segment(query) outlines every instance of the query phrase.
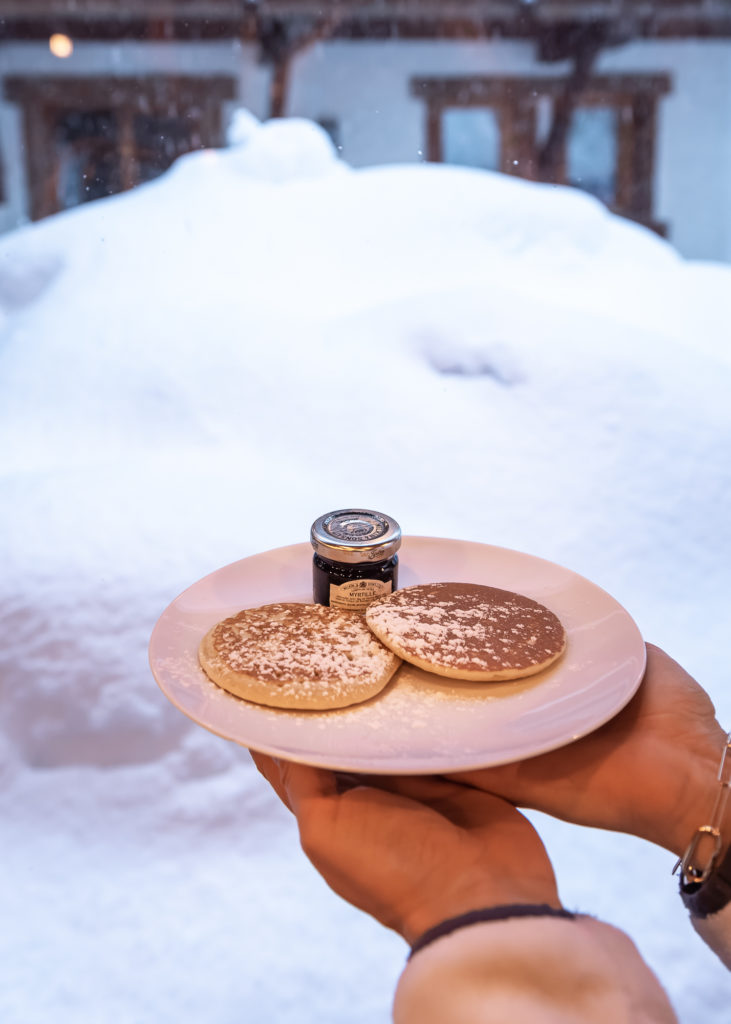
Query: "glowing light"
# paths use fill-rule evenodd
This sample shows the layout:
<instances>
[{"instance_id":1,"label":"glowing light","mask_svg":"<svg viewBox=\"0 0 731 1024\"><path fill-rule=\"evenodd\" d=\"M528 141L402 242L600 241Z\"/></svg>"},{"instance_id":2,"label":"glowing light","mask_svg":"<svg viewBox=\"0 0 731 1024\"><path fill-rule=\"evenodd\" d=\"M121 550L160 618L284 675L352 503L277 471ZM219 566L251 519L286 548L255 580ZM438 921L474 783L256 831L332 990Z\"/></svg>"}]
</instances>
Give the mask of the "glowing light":
<instances>
[{"instance_id":1,"label":"glowing light","mask_svg":"<svg viewBox=\"0 0 731 1024\"><path fill-rule=\"evenodd\" d=\"M70 57L73 52L74 47L72 39L65 34L55 33L49 39L49 48L52 54L58 58L64 59Z\"/></svg>"}]
</instances>

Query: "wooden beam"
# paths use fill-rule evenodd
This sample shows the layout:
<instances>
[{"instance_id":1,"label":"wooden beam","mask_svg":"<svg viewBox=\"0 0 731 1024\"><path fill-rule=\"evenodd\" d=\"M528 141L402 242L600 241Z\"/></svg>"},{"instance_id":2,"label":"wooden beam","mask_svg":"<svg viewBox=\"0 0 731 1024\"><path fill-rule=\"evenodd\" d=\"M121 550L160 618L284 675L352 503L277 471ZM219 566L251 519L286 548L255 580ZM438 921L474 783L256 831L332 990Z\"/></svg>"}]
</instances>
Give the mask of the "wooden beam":
<instances>
[{"instance_id":1,"label":"wooden beam","mask_svg":"<svg viewBox=\"0 0 731 1024\"><path fill-rule=\"evenodd\" d=\"M552 76L502 75L504 76L464 76L417 78L412 80L410 90L412 96L430 102L440 103L444 106L485 106L502 100L506 95L519 89L525 92L533 92L556 97L565 86L565 78ZM587 95L621 92L630 94L640 92L657 96L669 92L671 88L670 76L663 74L642 74L638 75L626 74L592 76L587 89Z\"/></svg>"},{"instance_id":2,"label":"wooden beam","mask_svg":"<svg viewBox=\"0 0 731 1024\"><path fill-rule=\"evenodd\" d=\"M45 39L53 32L65 32L77 39L143 39L148 37L150 24L165 25L165 39L212 39L233 38L257 41L256 21L271 18L302 24L313 24L336 13L338 24L330 37L342 39L473 39L497 34L509 38L535 38L548 28L605 21L634 38L731 38L731 6L727 0L588 0L535 0L530 5L518 0L258 0L126 0L77 0L71 10L67 0L0 0L0 39Z\"/></svg>"},{"instance_id":3,"label":"wooden beam","mask_svg":"<svg viewBox=\"0 0 731 1024\"><path fill-rule=\"evenodd\" d=\"M100 79L96 76L10 76L5 81L4 96L12 102L24 103L33 102L56 103L66 107L83 106L89 102L90 92L102 82L104 91L98 98L99 102L108 107L122 106L143 96L154 98L156 106L165 103L169 97L181 102L191 104L200 99L201 95L220 101L236 98L236 81L228 76L168 76L157 73L152 75L114 76L104 76Z\"/></svg>"}]
</instances>

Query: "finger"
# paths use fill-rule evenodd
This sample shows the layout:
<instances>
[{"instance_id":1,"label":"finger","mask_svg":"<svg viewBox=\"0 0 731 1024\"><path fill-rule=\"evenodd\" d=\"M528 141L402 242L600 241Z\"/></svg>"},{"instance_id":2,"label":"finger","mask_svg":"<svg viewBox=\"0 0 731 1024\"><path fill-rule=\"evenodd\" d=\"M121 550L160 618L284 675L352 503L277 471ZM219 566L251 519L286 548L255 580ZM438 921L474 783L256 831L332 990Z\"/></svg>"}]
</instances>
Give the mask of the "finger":
<instances>
[{"instance_id":1,"label":"finger","mask_svg":"<svg viewBox=\"0 0 731 1024\"><path fill-rule=\"evenodd\" d=\"M337 771L334 773L338 793L344 793L351 789L360 787L364 785L370 785L367 776L346 772Z\"/></svg>"},{"instance_id":2,"label":"finger","mask_svg":"<svg viewBox=\"0 0 731 1024\"><path fill-rule=\"evenodd\" d=\"M431 802L431 806L438 810L454 824L468 831L494 831L495 827L509 825L519 828L533 828L512 803L492 793L456 784L452 784L442 797Z\"/></svg>"},{"instance_id":3,"label":"finger","mask_svg":"<svg viewBox=\"0 0 731 1024\"><path fill-rule=\"evenodd\" d=\"M290 811L292 810L282 779L281 766L281 762L277 759L257 751L249 750L251 756L258 770L270 784L279 798Z\"/></svg>"},{"instance_id":4,"label":"finger","mask_svg":"<svg viewBox=\"0 0 731 1024\"><path fill-rule=\"evenodd\" d=\"M513 803L518 803L522 792L519 782L522 775L526 773L525 763L511 763L505 765L465 772L457 773L448 777L450 781L465 788L472 788L478 791L487 791L499 795Z\"/></svg>"},{"instance_id":5,"label":"finger","mask_svg":"<svg viewBox=\"0 0 731 1024\"><path fill-rule=\"evenodd\" d=\"M322 799L338 794L336 778L333 772L303 765L272 757L257 751L249 750L251 756L257 768L270 784L286 807L299 818L304 804L307 800Z\"/></svg>"},{"instance_id":6,"label":"finger","mask_svg":"<svg viewBox=\"0 0 731 1024\"><path fill-rule=\"evenodd\" d=\"M332 771L281 760L279 766L281 783L285 792L289 807L298 818L308 803L325 800L338 794L336 775Z\"/></svg>"},{"instance_id":7,"label":"finger","mask_svg":"<svg viewBox=\"0 0 731 1024\"><path fill-rule=\"evenodd\" d=\"M441 800L459 788L459 784L443 776L431 775L418 776L398 775L361 775L352 777L354 783L406 796L424 803Z\"/></svg>"},{"instance_id":8,"label":"finger","mask_svg":"<svg viewBox=\"0 0 731 1024\"><path fill-rule=\"evenodd\" d=\"M490 827L499 821L523 818L512 804L493 794L443 777L431 776L382 776L369 780L373 786L425 804L459 827L469 830Z\"/></svg>"},{"instance_id":9,"label":"finger","mask_svg":"<svg viewBox=\"0 0 731 1024\"><path fill-rule=\"evenodd\" d=\"M361 776L361 783L377 788L400 794L425 803L441 801L458 796L460 791L474 788L469 786L465 786L456 780L446 776L417 776L399 775L397 776Z\"/></svg>"}]
</instances>

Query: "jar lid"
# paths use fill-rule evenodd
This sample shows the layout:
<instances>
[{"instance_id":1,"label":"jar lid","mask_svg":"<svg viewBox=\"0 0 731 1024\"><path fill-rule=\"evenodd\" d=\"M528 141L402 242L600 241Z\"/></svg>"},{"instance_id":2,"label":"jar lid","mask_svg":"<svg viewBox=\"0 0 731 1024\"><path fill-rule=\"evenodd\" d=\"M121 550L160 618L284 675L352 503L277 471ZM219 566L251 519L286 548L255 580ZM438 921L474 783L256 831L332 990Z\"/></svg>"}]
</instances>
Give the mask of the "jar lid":
<instances>
[{"instance_id":1,"label":"jar lid","mask_svg":"<svg viewBox=\"0 0 731 1024\"><path fill-rule=\"evenodd\" d=\"M401 530L399 524L389 516L375 511L362 509L343 509L328 513L318 518L311 527L311 543L317 554L334 561L352 563L373 562L387 559L393 556L401 545Z\"/></svg>"}]
</instances>

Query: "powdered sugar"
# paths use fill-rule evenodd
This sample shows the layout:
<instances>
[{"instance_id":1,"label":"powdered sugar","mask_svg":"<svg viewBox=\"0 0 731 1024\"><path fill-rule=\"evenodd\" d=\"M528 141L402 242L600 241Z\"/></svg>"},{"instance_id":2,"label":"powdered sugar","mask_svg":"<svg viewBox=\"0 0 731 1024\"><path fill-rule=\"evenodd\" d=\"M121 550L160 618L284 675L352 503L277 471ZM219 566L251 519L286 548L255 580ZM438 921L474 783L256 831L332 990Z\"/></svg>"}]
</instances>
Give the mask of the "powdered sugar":
<instances>
[{"instance_id":1,"label":"powdered sugar","mask_svg":"<svg viewBox=\"0 0 731 1024\"><path fill-rule=\"evenodd\" d=\"M463 669L467 671L501 671L507 669L522 670L556 657L564 646L564 630L556 616L542 605L524 596L494 588L464 584L438 583L407 588L371 605L367 612L367 621L378 636L404 658L413 657L446 669ZM539 638L544 642L541 651L536 650Z\"/></svg>"},{"instance_id":2,"label":"powdered sugar","mask_svg":"<svg viewBox=\"0 0 731 1024\"><path fill-rule=\"evenodd\" d=\"M244 611L216 625L211 634L216 661L226 669L269 683L281 693L301 696L326 691L334 696L344 694L355 684L361 684L365 679L382 676L394 664L394 656L371 633L360 615L316 605L291 603L269 605Z\"/></svg>"}]
</instances>

